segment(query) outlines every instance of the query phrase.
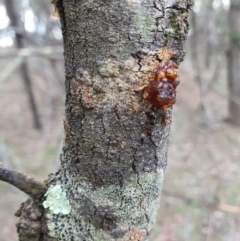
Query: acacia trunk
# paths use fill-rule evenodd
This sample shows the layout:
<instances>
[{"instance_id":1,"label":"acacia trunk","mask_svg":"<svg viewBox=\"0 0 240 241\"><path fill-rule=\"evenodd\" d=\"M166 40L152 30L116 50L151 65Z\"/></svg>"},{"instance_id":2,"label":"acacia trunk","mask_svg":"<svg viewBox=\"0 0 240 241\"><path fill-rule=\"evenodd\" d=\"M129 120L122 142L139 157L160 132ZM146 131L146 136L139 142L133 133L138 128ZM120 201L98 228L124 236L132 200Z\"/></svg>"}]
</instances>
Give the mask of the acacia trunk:
<instances>
[{"instance_id":1,"label":"acacia trunk","mask_svg":"<svg viewBox=\"0 0 240 241\"><path fill-rule=\"evenodd\" d=\"M76 0L57 0L57 5L60 16L63 35L66 76L66 109L64 122L65 132L64 146L61 156L61 168L57 173L50 176L47 183L49 189L45 196L37 200L29 199L21 208L18 214L20 218L18 229L20 240L48 240L70 241L116 240L121 241L136 240L149 241L149 235L154 222L158 206L160 202L160 194L167 162L168 139L170 127L164 120L166 113L160 109L154 108L143 99L141 92L136 91L141 86L147 83L159 60L154 57L161 47L165 47L175 53L172 58L178 65L184 55L183 46L188 30L187 16L193 1L183 0L125 0L100 0L96 1ZM32 208L36 208L30 212L40 214L34 217L34 227L27 212ZM167 119L171 120L171 108L167 108Z\"/></svg>"}]
</instances>

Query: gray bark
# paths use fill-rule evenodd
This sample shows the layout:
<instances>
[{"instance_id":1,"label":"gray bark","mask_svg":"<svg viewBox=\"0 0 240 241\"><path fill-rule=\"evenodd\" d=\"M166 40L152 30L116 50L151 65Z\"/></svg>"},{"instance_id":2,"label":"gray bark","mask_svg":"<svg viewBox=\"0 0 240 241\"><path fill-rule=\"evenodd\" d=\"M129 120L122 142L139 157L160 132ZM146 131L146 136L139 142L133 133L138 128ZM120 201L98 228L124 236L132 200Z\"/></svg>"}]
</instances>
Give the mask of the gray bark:
<instances>
[{"instance_id":1,"label":"gray bark","mask_svg":"<svg viewBox=\"0 0 240 241\"><path fill-rule=\"evenodd\" d=\"M66 108L64 124L65 130L65 137L63 150L61 156L61 168L56 174L52 174L47 181L48 192L39 199L30 199L24 203L17 214L20 218L18 229L20 240L46 240L72 241L115 240L121 241L134 240L148 240L160 200L160 194L167 162L167 153L170 125L166 125L164 120L166 114L163 110L154 108L142 98L142 93L136 92L140 86L147 83L152 75L159 61L155 56L160 47L166 47L175 53L172 58L178 65L184 56L183 46L188 30L187 16L193 1L181 0L150 0L128 0L124 1L110 0L87 1L83 0L57 0L57 6L60 14L64 43L64 51L66 74ZM171 119L171 107L166 110L168 119ZM38 213L31 217L29 213Z\"/></svg>"},{"instance_id":2,"label":"gray bark","mask_svg":"<svg viewBox=\"0 0 240 241\"><path fill-rule=\"evenodd\" d=\"M228 75L229 99L229 103L228 101L229 109L229 116L228 120L232 123L236 125L240 126L240 85L239 79L240 57L240 28L239 30L240 22L240 16L239 18L240 10L240 5L239 1L235 0L231 0L231 3L229 13L229 23L230 39L230 43L229 50L227 54L227 67Z\"/></svg>"}]
</instances>

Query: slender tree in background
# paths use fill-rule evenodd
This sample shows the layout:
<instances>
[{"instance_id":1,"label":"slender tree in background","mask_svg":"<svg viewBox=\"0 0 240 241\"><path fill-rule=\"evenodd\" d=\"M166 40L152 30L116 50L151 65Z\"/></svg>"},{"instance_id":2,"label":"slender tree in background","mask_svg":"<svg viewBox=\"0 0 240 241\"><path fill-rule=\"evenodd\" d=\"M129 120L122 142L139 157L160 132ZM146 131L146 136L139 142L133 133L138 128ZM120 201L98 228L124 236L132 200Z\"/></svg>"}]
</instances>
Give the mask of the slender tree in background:
<instances>
[{"instance_id":1,"label":"slender tree in background","mask_svg":"<svg viewBox=\"0 0 240 241\"><path fill-rule=\"evenodd\" d=\"M205 56L205 67L208 68L211 66L211 59L212 53L211 55L212 50L211 35L212 25L213 19L212 21L213 9L213 2L212 0L208 0L205 7L206 8L204 12L205 20L204 26L205 26L204 32L204 36L205 42L204 40Z\"/></svg>"},{"instance_id":2,"label":"slender tree in background","mask_svg":"<svg viewBox=\"0 0 240 241\"><path fill-rule=\"evenodd\" d=\"M229 100L228 105L229 103L229 121L234 124L239 126L240 124L240 83L239 79L240 57L240 27L239 29L240 23L240 2L237 0L230 0L229 19L229 28L230 44L229 49L227 55L227 59L228 67L227 65L228 74Z\"/></svg>"},{"instance_id":3,"label":"slender tree in background","mask_svg":"<svg viewBox=\"0 0 240 241\"><path fill-rule=\"evenodd\" d=\"M14 28L15 32L15 39L16 47L19 49L24 48L24 33L20 31L24 29L21 23L19 11L18 13L17 8L17 3L12 0L5 0L5 5L10 21L10 25ZM20 70L24 85L25 88L28 96L30 106L33 117L34 123L35 128L40 129L41 127L40 119L39 117L38 108L36 104L35 95L34 97L32 86L32 82L29 73L27 63L25 60L24 62L22 62L20 66Z\"/></svg>"},{"instance_id":4,"label":"slender tree in background","mask_svg":"<svg viewBox=\"0 0 240 241\"><path fill-rule=\"evenodd\" d=\"M64 241L116 240L120 241L135 240L148 240L160 200L160 194L167 162L167 152L171 118L171 107L164 111L160 108L155 108L143 98L143 94L139 89L153 79L160 60L159 49L164 48L174 53L171 58L178 65L184 56L183 46L188 30L187 15L194 2L187 0L142 0L111 1L59 0L53 2L56 6L60 16L64 45L65 68L66 78L66 105L64 122L65 134L64 145L61 156L61 168L57 173L51 174L45 184L38 183L22 174L0 167L0 178L18 187L31 196L22 206L17 213L20 218L18 226L19 241L51 241L55 240Z\"/></svg>"}]
</instances>

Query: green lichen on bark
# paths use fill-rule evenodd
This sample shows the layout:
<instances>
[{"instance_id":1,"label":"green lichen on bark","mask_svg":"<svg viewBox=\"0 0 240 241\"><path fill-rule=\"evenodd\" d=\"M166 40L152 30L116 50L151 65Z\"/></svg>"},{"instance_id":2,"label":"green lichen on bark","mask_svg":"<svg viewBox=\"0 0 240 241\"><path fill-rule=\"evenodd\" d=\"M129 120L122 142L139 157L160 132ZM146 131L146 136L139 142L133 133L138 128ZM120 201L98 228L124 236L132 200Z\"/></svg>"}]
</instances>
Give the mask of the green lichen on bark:
<instances>
[{"instance_id":1,"label":"green lichen on bark","mask_svg":"<svg viewBox=\"0 0 240 241\"><path fill-rule=\"evenodd\" d=\"M150 33L152 30L153 32L156 26L155 23L155 19L148 13L142 12L138 12L134 14L132 18L132 24L135 29L136 29L138 34L143 38L147 37Z\"/></svg>"},{"instance_id":2,"label":"green lichen on bark","mask_svg":"<svg viewBox=\"0 0 240 241\"><path fill-rule=\"evenodd\" d=\"M59 185L54 185L56 186L51 186L45 194L46 199L43 203L43 208L51 210L54 214L58 214L61 213L65 215L70 213L71 209L71 207L69 203L69 201L66 197L66 192L62 190L61 186Z\"/></svg>"}]
</instances>

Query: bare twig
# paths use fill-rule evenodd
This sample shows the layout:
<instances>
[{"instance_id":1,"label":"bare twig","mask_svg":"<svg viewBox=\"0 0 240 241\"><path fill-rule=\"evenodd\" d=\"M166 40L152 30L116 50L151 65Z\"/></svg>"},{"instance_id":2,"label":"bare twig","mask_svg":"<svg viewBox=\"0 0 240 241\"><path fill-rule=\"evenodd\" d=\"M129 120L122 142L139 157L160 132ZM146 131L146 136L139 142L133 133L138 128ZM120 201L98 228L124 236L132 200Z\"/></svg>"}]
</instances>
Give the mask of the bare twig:
<instances>
[{"instance_id":1,"label":"bare twig","mask_svg":"<svg viewBox=\"0 0 240 241\"><path fill-rule=\"evenodd\" d=\"M1 71L0 76L0 88L3 83L15 70L16 69L21 65L24 60L24 58L20 56L17 57L9 64L8 65L6 68Z\"/></svg>"},{"instance_id":2,"label":"bare twig","mask_svg":"<svg viewBox=\"0 0 240 241\"><path fill-rule=\"evenodd\" d=\"M184 202L188 204L193 204L193 203L204 206L204 207L208 208L222 210L220 211L231 213L239 213L240 211L240 210L239 206L234 206L222 203L209 202L204 200L199 200L190 198L182 194L178 193L176 193L163 189L162 192L163 195L170 196L175 198L180 199Z\"/></svg>"},{"instance_id":3,"label":"bare twig","mask_svg":"<svg viewBox=\"0 0 240 241\"><path fill-rule=\"evenodd\" d=\"M34 198L38 198L45 192L46 188L47 187L43 184L37 181L33 178L29 177L28 176L24 174L10 169L5 167L0 166L0 180L4 181L16 187L30 196Z\"/></svg>"},{"instance_id":4,"label":"bare twig","mask_svg":"<svg viewBox=\"0 0 240 241\"><path fill-rule=\"evenodd\" d=\"M13 57L17 56L28 57L33 55L48 56L51 60L51 55L54 54L58 53L61 54L63 53L63 48L60 44L59 46L51 46L39 47L33 48L33 47L17 49L13 50L8 50L7 54L2 54L1 53L0 58ZM53 59L57 59L55 58L53 57ZM62 60L62 57L61 58Z\"/></svg>"},{"instance_id":5,"label":"bare twig","mask_svg":"<svg viewBox=\"0 0 240 241\"><path fill-rule=\"evenodd\" d=\"M16 57L15 58L12 62L8 64L8 66L4 69L3 70L0 75L0 84L2 84L23 62L26 57L34 55L39 55L47 57L47 59L55 61L60 59L62 58L55 58L52 56L51 55L55 53L61 53L64 51L63 50L62 46L54 46L56 47L46 46L48 47L36 48L23 48L18 50L10 51L10 55L9 56L9 52L7 57ZM6 57L1 55L0 58Z\"/></svg>"},{"instance_id":6,"label":"bare twig","mask_svg":"<svg viewBox=\"0 0 240 241\"><path fill-rule=\"evenodd\" d=\"M240 211L240 210L239 206L234 206L222 203L220 203L217 208L221 210L222 211L230 213L239 213Z\"/></svg>"},{"instance_id":7,"label":"bare twig","mask_svg":"<svg viewBox=\"0 0 240 241\"><path fill-rule=\"evenodd\" d=\"M213 84L215 83L218 78L220 72L219 70L221 66L222 62L222 60L221 56L219 57L218 58L218 59L213 71L212 75L209 81L208 81L203 89L203 96L205 97L208 92L212 87L213 89Z\"/></svg>"},{"instance_id":8,"label":"bare twig","mask_svg":"<svg viewBox=\"0 0 240 241\"><path fill-rule=\"evenodd\" d=\"M40 42L36 37L35 35L31 34L30 34L25 30L23 26L10 26L6 28L0 30L0 34L3 34L4 36L4 33L9 32L15 32L15 34L19 34L25 37L23 38L25 39L29 42L34 45L39 45L40 47Z\"/></svg>"},{"instance_id":9,"label":"bare twig","mask_svg":"<svg viewBox=\"0 0 240 241\"><path fill-rule=\"evenodd\" d=\"M210 89L207 91L211 90L213 91L220 96L225 99L230 100L235 103L239 105L240 105L240 98L237 96L233 94L229 95L227 95L218 90L214 88L213 83L209 83L208 87L206 87ZM199 76L200 79L205 82L207 82L209 81L205 78ZM195 74L191 74L193 75L189 75L194 78L195 77L197 76ZM181 71L184 73L186 73L186 71ZM206 92L203 94L207 94Z\"/></svg>"}]
</instances>

